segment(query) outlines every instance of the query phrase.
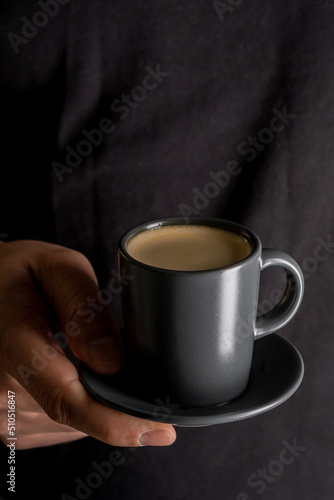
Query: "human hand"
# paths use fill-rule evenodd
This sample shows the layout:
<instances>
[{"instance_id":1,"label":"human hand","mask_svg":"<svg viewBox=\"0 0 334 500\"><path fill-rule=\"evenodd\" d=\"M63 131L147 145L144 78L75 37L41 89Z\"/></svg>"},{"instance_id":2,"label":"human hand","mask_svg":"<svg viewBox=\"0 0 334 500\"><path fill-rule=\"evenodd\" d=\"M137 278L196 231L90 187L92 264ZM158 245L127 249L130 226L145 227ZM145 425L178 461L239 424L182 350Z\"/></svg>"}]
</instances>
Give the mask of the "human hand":
<instances>
[{"instance_id":1,"label":"human hand","mask_svg":"<svg viewBox=\"0 0 334 500\"><path fill-rule=\"evenodd\" d=\"M67 341L74 355L97 373L114 374L122 368L122 344L120 334L110 311L106 306L97 314L92 322L88 323L78 313L78 307L89 297L96 297L99 291L97 280L91 264L83 254L60 246L38 241L23 240L0 244L0 437L4 443L8 436L8 391L15 391L16 413L15 434L17 438L16 448L23 449L39 447L72 441L88 435L114 446L167 445L172 444L176 437L174 426L137 418L109 408L95 401L86 391L80 381L75 367L52 337L52 325L57 321L68 332ZM46 360L38 366L38 359Z\"/></svg>"}]
</instances>

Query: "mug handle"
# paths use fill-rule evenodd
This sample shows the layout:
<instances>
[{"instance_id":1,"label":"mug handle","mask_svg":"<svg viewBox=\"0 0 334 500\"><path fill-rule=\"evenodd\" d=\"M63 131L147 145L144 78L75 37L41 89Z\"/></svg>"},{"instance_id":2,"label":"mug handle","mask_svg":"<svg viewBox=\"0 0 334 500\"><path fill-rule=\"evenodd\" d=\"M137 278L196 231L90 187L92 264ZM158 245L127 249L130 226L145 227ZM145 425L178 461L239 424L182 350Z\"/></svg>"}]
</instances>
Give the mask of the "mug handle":
<instances>
[{"instance_id":1,"label":"mug handle","mask_svg":"<svg viewBox=\"0 0 334 500\"><path fill-rule=\"evenodd\" d=\"M285 291L279 303L268 312L257 317L255 333L255 339L259 338L274 332L283 327L290 321L300 307L304 292L304 277L301 269L294 259L284 252L268 248L262 249L261 264L261 271L270 266L279 266L284 268L287 278L287 283Z\"/></svg>"}]
</instances>

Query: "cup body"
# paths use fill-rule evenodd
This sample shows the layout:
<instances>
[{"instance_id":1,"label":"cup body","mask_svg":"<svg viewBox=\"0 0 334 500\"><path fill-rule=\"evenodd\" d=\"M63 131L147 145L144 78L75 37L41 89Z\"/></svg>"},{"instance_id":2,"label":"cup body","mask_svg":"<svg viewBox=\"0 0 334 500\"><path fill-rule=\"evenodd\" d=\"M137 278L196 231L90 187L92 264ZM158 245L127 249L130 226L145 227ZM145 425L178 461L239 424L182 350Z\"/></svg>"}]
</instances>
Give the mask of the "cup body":
<instances>
[{"instance_id":1,"label":"cup body","mask_svg":"<svg viewBox=\"0 0 334 500\"><path fill-rule=\"evenodd\" d=\"M127 368L142 388L143 393L184 407L193 407L217 405L238 397L246 388L251 368L261 266L261 243L256 235L242 226L219 219L193 217L186 222L179 217L145 223L129 231L121 238L119 246L119 267L132 278L122 292L122 302L127 360ZM191 224L211 226L233 231L247 238L252 248L251 254L240 262L223 268L201 271L178 271L166 270L143 264L129 255L126 249L128 240L141 231L174 224Z\"/></svg>"}]
</instances>

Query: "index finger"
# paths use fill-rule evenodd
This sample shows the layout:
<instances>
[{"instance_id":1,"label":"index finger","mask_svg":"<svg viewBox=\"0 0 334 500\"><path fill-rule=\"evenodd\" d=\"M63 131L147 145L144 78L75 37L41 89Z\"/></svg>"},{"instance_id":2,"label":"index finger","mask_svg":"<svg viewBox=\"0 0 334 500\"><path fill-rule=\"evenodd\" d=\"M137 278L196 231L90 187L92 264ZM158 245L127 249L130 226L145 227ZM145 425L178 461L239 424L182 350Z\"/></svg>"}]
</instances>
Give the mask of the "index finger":
<instances>
[{"instance_id":1,"label":"index finger","mask_svg":"<svg viewBox=\"0 0 334 500\"><path fill-rule=\"evenodd\" d=\"M15 364L9 364L8 370L33 397L43 409L50 418L57 422L74 428L111 445L131 447L145 445L163 446L172 444L176 438L176 434L172 425L149 421L119 412L101 404L93 399L86 391L80 382L76 368L49 340L47 334L48 326L40 317L38 321L31 321L23 326L19 324L11 333L6 343L6 347L15 359ZM40 363L39 369L36 360Z\"/></svg>"}]
</instances>

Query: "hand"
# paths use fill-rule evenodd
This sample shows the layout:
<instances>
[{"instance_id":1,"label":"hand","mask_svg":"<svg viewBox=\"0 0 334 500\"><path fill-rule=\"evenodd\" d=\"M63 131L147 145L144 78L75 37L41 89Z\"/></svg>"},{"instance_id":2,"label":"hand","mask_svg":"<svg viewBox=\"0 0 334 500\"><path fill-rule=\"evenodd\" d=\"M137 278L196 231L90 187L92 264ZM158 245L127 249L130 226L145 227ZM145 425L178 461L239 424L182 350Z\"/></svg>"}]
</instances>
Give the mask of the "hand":
<instances>
[{"instance_id":1,"label":"hand","mask_svg":"<svg viewBox=\"0 0 334 500\"><path fill-rule=\"evenodd\" d=\"M0 244L0 435L2 442L8 443L8 391L15 391L16 421L15 434L17 438L16 447L22 449L44 446L71 441L89 435L114 446L167 445L174 443L176 435L172 425L148 421L125 414L100 404L89 395L81 384L75 367L52 337L52 326L57 320L67 332L67 341L74 355L98 373L111 374L118 372L122 366L122 344L118 329L108 307L103 307L89 324L79 313L77 308L90 297L96 297L99 291L97 280L91 265L83 254L57 245L36 241L17 241Z\"/></svg>"}]
</instances>

